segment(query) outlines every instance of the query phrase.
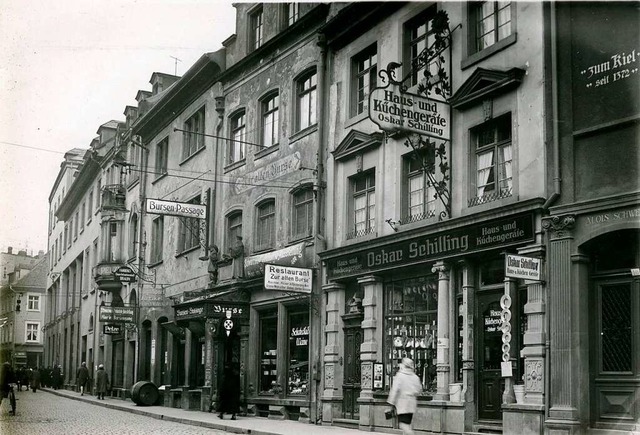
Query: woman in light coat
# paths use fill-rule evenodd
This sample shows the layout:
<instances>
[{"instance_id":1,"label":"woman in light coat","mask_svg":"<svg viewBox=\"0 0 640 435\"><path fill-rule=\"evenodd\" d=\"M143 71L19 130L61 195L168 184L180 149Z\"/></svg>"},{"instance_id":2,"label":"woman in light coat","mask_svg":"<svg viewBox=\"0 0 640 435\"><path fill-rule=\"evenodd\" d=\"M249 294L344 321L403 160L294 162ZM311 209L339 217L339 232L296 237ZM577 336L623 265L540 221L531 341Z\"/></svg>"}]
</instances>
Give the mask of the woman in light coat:
<instances>
[{"instance_id":1,"label":"woman in light coat","mask_svg":"<svg viewBox=\"0 0 640 435\"><path fill-rule=\"evenodd\" d=\"M108 379L108 375L104 369L103 364L100 364L96 373L96 386L97 398L104 401L104 396L108 389L108 385L109 381Z\"/></svg>"},{"instance_id":2,"label":"woman in light coat","mask_svg":"<svg viewBox=\"0 0 640 435\"><path fill-rule=\"evenodd\" d=\"M411 428L412 418L417 408L417 400L416 396L422 392L422 386L419 378L414 372L414 364L412 360L408 358L403 358L398 371L393 380L392 387L387 400L388 403L395 407L396 413L398 417L399 425L403 432L403 435L413 435L414 433Z\"/></svg>"}]
</instances>

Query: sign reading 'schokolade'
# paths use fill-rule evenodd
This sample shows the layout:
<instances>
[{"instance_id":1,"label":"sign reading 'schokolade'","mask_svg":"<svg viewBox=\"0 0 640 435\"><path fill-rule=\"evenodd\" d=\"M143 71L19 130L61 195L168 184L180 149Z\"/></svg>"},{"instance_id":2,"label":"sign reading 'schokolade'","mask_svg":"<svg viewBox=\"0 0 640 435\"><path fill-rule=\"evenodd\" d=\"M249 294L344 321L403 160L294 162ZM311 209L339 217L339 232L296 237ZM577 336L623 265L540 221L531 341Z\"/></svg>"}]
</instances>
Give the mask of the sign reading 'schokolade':
<instances>
[{"instance_id":1,"label":"sign reading 'schokolade'","mask_svg":"<svg viewBox=\"0 0 640 435\"><path fill-rule=\"evenodd\" d=\"M534 236L533 214L526 214L482 223L454 230L437 232L430 235L387 244L332 258L326 260L329 278L339 278L367 273L439 259L447 258L499 247L505 247L533 240Z\"/></svg>"}]
</instances>

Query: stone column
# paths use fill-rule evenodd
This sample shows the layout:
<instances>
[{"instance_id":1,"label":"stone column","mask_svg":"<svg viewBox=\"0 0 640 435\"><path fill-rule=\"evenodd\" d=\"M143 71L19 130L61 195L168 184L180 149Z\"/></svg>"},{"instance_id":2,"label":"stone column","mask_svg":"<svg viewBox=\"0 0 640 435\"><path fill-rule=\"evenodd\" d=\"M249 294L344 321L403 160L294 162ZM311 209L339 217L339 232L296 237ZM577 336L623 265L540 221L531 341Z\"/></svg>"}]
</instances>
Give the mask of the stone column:
<instances>
[{"instance_id":1,"label":"stone column","mask_svg":"<svg viewBox=\"0 0 640 435\"><path fill-rule=\"evenodd\" d=\"M548 233L549 239L548 271L549 281L549 334L550 352L549 407L549 420L560 420L577 422L578 413L576 400L577 396L572 393L576 375L574 372L572 355L576 346L576 337L571 333L577 308L573 302L571 275L571 257L573 238L571 231L575 224L575 217L571 215L549 217L543 221L543 229Z\"/></svg>"},{"instance_id":2,"label":"stone column","mask_svg":"<svg viewBox=\"0 0 640 435\"><path fill-rule=\"evenodd\" d=\"M344 299L345 285L336 283L330 283L323 286L323 290L326 295L326 323L324 328L325 342L323 361L323 370L324 388L322 396L322 422L332 422L334 415L339 417L341 408L340 404L342 397L343 367L339 363L343 339L341 317L344 313Z\"/></svg>"},{"instance_id":3,"label":"stone column","mask_svg":"<svg viewBox=\"0 0 640 435\"><path fill-rule=\"evenodd\" d=\"M373 365L379 358L381 361L381 352L378 343L381 342L383 329L382 324L383 319L382 314L383 287L382 278L377 276L370 275L358 279L358 283L362 286L364 293L362 304L364 312L364 318L361 324L363 332L363 342L360 349L361 363L361 392L358 400L360 413L360 419L359 423L360 427L364 429L373 427L374 422L373 417L374 408L373 395ZM377 327L380 321L380 328Z\"/></svg>"},{"instance_id":4,"label":"stone column","mask_svg":"<svg viewBox=\"0 0 640 435\"><path fill-rule=\"evenodd\" d=\"M545 344L547 336L546 331L546 301L544 281L532 281L526 280L527 292L527 302L524 307L524 314L527 319L527 328L524 335L523 346L520 354L524 359L524 369L525 403L541 405L545 403L544 379L546 375L545 370ZM544 245L535 245L519 249L517 254L537 258L544 258ZM544 262L541 267L542 271L546 271Z\"/></svg>"},{"instance_id":5,"label":"stone column","mask_svg":"<svg viewBox=\"0 0 640 435\"><path fill-rule=\"evenodd\" d=\"M193 342L193 335L191 331L187 328L185 328L185 340L184 363L184 380L185 378L184 385L186 386L190 385L191 363L191 357Z\"/></svg>"},{"instance_id":6,"label":"stone column","mask_svg":"<svg viewBox=\"0 0 640 435\"><path fill-rule=\"evenodd\" d=\"M205 319L205 380L204 382L205 386L212 386L212 380L214 375L213 370L213 338L215 329L216 319L210 318Z\"/></svg>"},{"instance_id":7,"label":"stone column","mask_svg":"<svg viewBox=\"0 0 640 435\"><path fill-rule=\"evenodd\" d=\"M437 325L438 329L437 334L437 391L434 396L434 400L449 401L450 368L450 357L449 353L450 345L450 333L449 328L450 308L449 304L450 290L450 269L449 265L443 262L438 262L432 267L432 272L438 273L438 314Z\"/></svg>"},{"instance_id":8,"label":"stone column","mask_svg":"<svg viewBox=\"0 0 640 435\"><path fill-rule=\"evenodd\" d=\"M474 343L475 331L474 327L475 307L474 268L467 262L463 262L461 266L462 270L463 317L463 347L462 351L463 377L463 401L470 403L475 402L475 362Z\"/></svg>"}]
</instances>

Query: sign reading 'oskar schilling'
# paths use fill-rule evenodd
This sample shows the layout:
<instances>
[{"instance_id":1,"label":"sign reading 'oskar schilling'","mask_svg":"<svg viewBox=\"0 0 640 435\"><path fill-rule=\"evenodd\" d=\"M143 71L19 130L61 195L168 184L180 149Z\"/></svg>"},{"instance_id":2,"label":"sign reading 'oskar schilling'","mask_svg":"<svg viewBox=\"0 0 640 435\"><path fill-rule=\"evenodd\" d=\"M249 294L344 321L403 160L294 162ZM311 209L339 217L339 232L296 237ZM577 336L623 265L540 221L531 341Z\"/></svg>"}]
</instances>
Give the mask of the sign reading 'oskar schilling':
<instances>
[{"instance_id":1,"label":"sign reading 'oskar schilling'","mask_svg":"<svg viewBox=\"0 0 640 435\"><path fill-rule=\"evenodd\" d=\"M152 214L169 215L187 217L191 218L206 219L207 215L207 205L160 200L158 199L147 198L145 205L145 212Z\"/></svg>"},{"instance_id":2,"label":"sign reading 'oskar schilling'","mask_svg":"<svg viewBox=\"0 0 640 435\"><path fill-rule=\"evenodd\" d=\"M396 131L411 132L446 140L450 140L450 107L447 103L407 92L403 93L398 85L391 85L387 87L373 89L370 94L369 107L369 118L385 131Z\"/></svg>"},{"instance_id":3,"label":"sign reading 'oskar schilling'","mask_svg":"<svg viewBox=\"0 0 640 435\"><path fill-rule=\"evenodd\" d=\"M357 252L326 259L328 274L329 278L335 278L358 275L366 273L419 263L431 260L442 259L484 250L506 247L533 240L534 235L533 214L526 214L495 220L451 230L436 232L432 234L361 250Z\"/></svg>"},{"instance_id":4,"label":"sign reading 'oskar schilling'","mask_svg":"<svg viewBox=\"0 0 640 435\"><path fill-rule=\"evenodd\" d=\"M541 280L541 259L507 254L505 260L505 275L508 277L532 280Z\"/></svg>"}]
</instances>

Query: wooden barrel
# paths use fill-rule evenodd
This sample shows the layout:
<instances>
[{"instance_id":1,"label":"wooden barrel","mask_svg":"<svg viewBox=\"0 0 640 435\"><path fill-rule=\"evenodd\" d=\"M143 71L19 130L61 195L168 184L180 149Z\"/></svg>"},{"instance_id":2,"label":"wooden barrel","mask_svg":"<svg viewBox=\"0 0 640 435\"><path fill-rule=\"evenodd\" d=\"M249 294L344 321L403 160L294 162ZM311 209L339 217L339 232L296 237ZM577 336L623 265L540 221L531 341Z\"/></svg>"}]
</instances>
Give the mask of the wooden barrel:
<instances>
[{"instance_id":1,"label":"wooden barrel","mask_svg":"<svg viewBox=\"0 0 640 435\"><path fill-rule=\"evenodd\" d=\"M138 405L145 406L150 406L156 404L159 398L159 394L158 389L152 382L146 381L140 381L133 385L131 392L131 397L132 401Z\"/></svg>"}]
</instances>

